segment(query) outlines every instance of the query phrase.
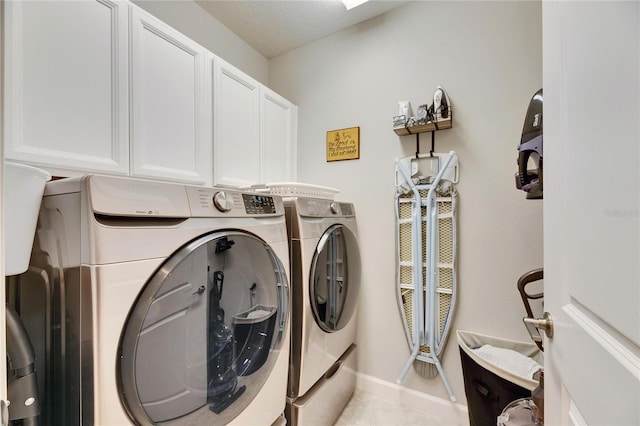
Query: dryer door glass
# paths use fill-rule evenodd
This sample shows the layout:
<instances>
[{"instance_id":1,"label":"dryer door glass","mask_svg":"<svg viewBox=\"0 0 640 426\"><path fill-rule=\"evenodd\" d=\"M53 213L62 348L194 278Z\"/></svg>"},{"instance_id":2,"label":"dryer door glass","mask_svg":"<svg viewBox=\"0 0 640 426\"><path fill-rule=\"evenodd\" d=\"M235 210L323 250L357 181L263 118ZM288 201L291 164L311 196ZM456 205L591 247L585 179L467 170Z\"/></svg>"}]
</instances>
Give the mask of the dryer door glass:
<instances>
[{"instance_id":1,"label":"dryer door glass","mask_svg":"<svg viewBox=\"0 0 640 426\"><path fill-rule=\"evenodd\" d=\"M270 247L261 240L251 235L239 231L209 234L191 242L179 250L160 267L141 292L129 315L119 346L118 375L121 399L132 419L138 424L171 424L218 425L227 424L246 408L262 388L271 373L282 346L287 325L288 284L283 266Z\"/></svg>"},{"instance_id":2,"label":"dryer door glass","mask_svg":"<svg viewBox=\"0 0 640 426\"><path fill-rule=\"evenodd\" d=\"M325 231L320 239L315 251L311 268L309 288L312 308L316 322L325 332L333 332L341 329L350 321L356 310L359 287L359 277L360 271L359 252L355 236L348 228L342 225L334 225Z\"/></svg>"}]
</instances>

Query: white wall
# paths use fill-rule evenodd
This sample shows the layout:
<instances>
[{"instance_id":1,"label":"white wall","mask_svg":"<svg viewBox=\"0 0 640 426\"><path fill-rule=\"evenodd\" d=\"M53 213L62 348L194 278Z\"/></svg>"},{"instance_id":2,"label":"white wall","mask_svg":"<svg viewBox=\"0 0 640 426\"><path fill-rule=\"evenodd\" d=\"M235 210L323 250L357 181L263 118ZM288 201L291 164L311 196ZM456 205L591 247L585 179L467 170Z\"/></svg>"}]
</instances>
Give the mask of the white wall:
<instances>
[{"instance_id":1,"label":"white wall","mask_svg":"<svg viewBox=\"0 0 640 426\"><path fill-rule=\"evenodd\" d=\"M138 0L131 1L144 9L212 52L265 85L268 81L268 72L269 64L267 59L193 1L189 0L168 0L164 1Z\"/></svg>"},{"instance_id":2,"label":"white wall","mask_svg":"<svg viewBox=\"0 0 640 426\"><path fill-rule=\"evenodd\" d=\"M394 383L410 353L396 302L394 228L394 159L415 152L416 136L397 137L392 130L391 117L397 114L399 100L410 100L413 108L430 100L438 83L446 89L453 105L453 129L436 132L436 151L456 150L461 162L458 228L459 235L458 306L452 334L442 363L459 402L465 403L464 390L455 329L462 329L531 342L521 321L525 312L516 287L518 276L542 265L542 201L525 201L525 194L514 188L518 145L528 101L542 85L541 2L462 2L414 1L394 11L271 60L269 86L299 106L298 162L299 180L341 189L338 199L355 201L364 269L359 318L359 370L364 374ZM325 131L359 125L361 134L360 160L325 162ZM403 386L445 399L447 395L439 378L427 380L411 370ZM427 152L430 144L429 132L421 137L421 152Z\"/></svg>"}]
</instances>

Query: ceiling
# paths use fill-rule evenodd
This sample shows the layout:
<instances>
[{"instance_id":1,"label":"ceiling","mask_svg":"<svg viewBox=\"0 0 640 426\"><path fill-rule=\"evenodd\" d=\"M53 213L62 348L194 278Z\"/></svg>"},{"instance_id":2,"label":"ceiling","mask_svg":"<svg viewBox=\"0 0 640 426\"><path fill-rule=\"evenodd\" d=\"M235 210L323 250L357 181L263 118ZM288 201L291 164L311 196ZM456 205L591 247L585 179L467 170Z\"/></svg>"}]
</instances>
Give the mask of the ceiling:
<instances>
[{"instance_id":1,"label":"ceiling","mask_svg":"<svg viewBox=\"0 0 640 426\"><path fill-rule=\"evenodd\" d=\"M278 56L291 50L387 12L405 4L411 0L373 0L347 11L341 0L194 0L203 8L237 35L268 59Z\"/></svg>"}]
</instances>

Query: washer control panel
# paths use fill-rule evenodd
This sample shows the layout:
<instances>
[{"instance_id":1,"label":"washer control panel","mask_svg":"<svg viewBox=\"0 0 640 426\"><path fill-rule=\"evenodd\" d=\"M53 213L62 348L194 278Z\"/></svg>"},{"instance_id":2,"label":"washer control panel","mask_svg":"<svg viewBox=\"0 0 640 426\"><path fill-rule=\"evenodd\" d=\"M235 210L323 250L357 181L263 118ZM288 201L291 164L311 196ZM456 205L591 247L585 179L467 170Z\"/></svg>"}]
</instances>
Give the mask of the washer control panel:
<instances>
[{"instance_id":1,"label":"washer control panel","mask_svg":"<svg viewBox=\"0 0 640 426\"><path fill-rule=\"evenodd\" d=\"M281 197L277 196L262 195L257 193L247 192L232 188L218 187L200 187L187 185L186 190L192 217L220 217L279 216L284 215L284 206Z\"/></svg>"},{"instance_id":2,"label":"washer control panel","mask_svg":"<svg viewBox=\"0 0 640 426\"><path fill-rule=\"evenodd\" d=\"M269 196L262 195L248 194L242 194L245 210L247 214L271 214L276 212L276 208L275 206L273 197Z\"/></svg>"}]
</instances>

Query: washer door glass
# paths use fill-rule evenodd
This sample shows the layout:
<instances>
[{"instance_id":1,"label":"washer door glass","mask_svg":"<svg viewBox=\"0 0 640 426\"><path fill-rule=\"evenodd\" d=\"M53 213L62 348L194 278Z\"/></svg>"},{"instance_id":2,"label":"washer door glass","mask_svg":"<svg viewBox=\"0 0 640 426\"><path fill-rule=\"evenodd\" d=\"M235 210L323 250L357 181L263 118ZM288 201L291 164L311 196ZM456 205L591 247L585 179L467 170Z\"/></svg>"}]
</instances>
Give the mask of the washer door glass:
<instances>
[{"instance_id":1,"label":"washer door glass","mask_svg":"<svg viewBox=\"0 0 640 426\"><path fill-rule=\"evenodd\" d=\"M266 382L280 353L287 324L288 286L283 266L269 245L251 235L238 231L209 234L193 241L179 250L160 267L147 283L132 309L120 340L118 366L118 385L122 401L132 419L138 424L169 424L220 425L229 423L248 406Z\"/></svg>"},{"instance_id":2,"label":"washer door glass","mask_svg":"<svg viewBox=\"0 0 640 426\"><path fill-rule=\"evenodd\" d=\"M315 251L311 268L309 288L312 308L316 322L325 332L333 332L341 329L350 321L356 310L359 289L360 265L359 252L355 236L348 228L342 225L334 225L325 231L320 239Z\"/></svg>"}]
</instances>

